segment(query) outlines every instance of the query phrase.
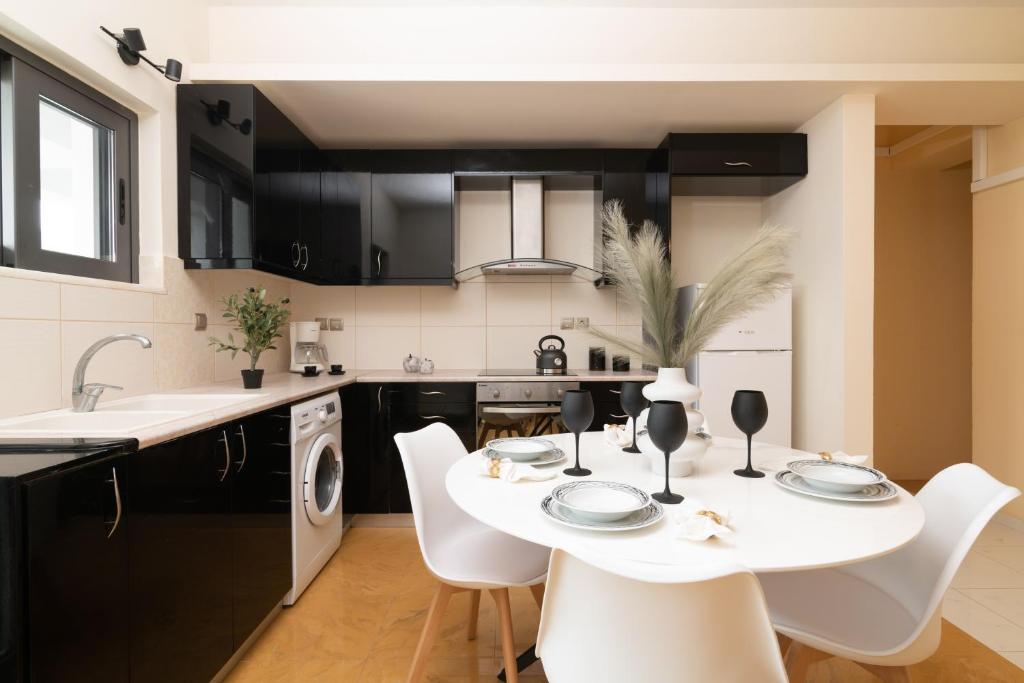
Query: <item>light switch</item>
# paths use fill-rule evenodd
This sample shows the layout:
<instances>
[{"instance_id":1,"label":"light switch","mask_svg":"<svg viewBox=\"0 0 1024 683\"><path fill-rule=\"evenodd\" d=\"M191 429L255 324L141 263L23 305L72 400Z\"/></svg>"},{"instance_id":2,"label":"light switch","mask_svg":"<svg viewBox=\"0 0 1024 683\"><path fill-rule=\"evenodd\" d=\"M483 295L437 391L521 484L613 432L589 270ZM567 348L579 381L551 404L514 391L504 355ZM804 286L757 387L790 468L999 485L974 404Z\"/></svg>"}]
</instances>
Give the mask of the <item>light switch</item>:
<instances>
[{"instance_id":1,"label":"light switch","mask_svg":"<svg viewBox=\"0 0 1024 683\"><path fill-rule=\"evenodd\" d=\"M562 330L569 330L573 329L574 325L573 318L569 317L570 318L562 318L560 326Z\"/></svg>"},{"instance_id":2,"label":"light switch","mask_svg":"<svg viewBox=\"0 0 1024 683\"><path fill-rule=\"evenodd\" d=\"M325 331L329 329L329 323L327 318L317 317L316 316L315 321L319 323L319 330Z\"/></svg>"},{"instance_id":3,"label":"light switch","mask_svg":"<svg viewBox=\"0 0 1024 683\"><path fill-rule=\"evenodd\" d=\"M204 313L194 313L194 329L198 331L207 330L207 315Z\"/></svg>"},{"instance_id":4,"label":"light switch","mask_svg":"<svg viewBox=\"0 0 1024 683\"><path fill-rule=\"evenodd\" d=\"M330 318L329 321L329 327L330 331L342 331L344 328L344 319L340 318Z\"/></svg>"}]
</instances>

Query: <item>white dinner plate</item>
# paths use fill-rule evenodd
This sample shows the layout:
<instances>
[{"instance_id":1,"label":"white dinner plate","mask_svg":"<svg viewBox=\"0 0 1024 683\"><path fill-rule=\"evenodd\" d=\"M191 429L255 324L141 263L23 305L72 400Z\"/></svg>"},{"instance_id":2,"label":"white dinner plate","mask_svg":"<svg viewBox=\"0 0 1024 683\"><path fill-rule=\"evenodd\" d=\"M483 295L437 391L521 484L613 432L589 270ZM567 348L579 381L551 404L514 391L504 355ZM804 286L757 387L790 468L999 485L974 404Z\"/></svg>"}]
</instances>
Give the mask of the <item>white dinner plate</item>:
<instances>
[{"instance_id":1,"label":"white dinner plate","mask_svg":"<svg viewBox=\"0 0 1024 683\"><path fill-rule=\"evenodd\" d=\"M649 494L635 487L623 483L604 481L585 480L568 482L553 488L551 495L555 502L570 513L575 518L591 522L600 522L605 523L620 520L646 507L652 501Z\"/></svg>"},{"instance_id":2,"label":"white dinner plate","mask_svg":"<svg viewBox=\"0 0 1024 683\"><path fill-rule=\"evenodd\" d=\"M571 512L560 505L549 495L541 503L541 511L548 519L565 526L577 529L608 532L617 532L645 528L658 522L664 516L662 507L657 501L651 500L646 507L619 520L611 522L597 522L587 521L574 516Z\"/></svg>"},{"instance_id":3,"label":"white dinner plate","mask_svg":"<svg viewBox=\"0 0 1024 683\"><path fill-rule=\"evenodd\" d=\"M789 470L798 475L809 485L819 490L836 493L854 493L860 491L867 486L876 485L886 480L885 475L875 469L855 464L821 460L806 459L789 462L787 466Z\"/></svg>"},{"instance_id":4,"label":"white dinner plate","mask_svg":"<svg viewBox=\"0 0 1024 683\"><path fill-rule=\"evenodd\" d=\"M812 486L801 477L790 470L784 470L777 473L774 478L776 484L787 490L804 495L823 499L846 502L880 502L895 498L898 494L896 487L888 481L884 481L864 487L860 491L849 493L844 493L823 491Z\"/></svg>"},{"instance_id":5,"label":"white dinner plate","mask_svg":"<svg viewBox=\"0 0 1024 683\"><path fill-rule=\"evenodd\" d=\"M523 464L527 464L538 467L552 465L560 463L566 460L566 455L561 449L555 448L556 449L542 453L532 460L521 460L515 461ZM481 452L484 457L491 458L496 457L502 460L508 456L485 447Z\"/></svg>"},{"instance_id":6,"label":"white dinner plate","mask_svg":"<svg viewBox=\"0 0 1024 683\"><path fill-rule=\"evenodd\" d=\"M486 443L486 447L497 452L504 458L508 458L517 462L529 462L535 460L543 454L557 449L550 440L534 437L521 437L519 438L510 438L494 439Z\"/></svg>"}]
</instances>

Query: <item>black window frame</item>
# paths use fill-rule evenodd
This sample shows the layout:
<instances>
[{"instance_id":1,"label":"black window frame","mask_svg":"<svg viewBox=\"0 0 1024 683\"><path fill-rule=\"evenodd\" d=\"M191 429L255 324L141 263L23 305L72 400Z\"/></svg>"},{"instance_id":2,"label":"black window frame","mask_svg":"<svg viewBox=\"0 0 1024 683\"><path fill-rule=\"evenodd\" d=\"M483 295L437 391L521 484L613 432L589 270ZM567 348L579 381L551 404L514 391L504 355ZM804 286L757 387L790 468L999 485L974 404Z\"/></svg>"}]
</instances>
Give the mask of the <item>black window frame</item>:
<instances>
[{"instance_id":1,"label":"black window frame","mask_svg":"<svg viewBox=\"0 0 1024 683\"><path fill-rule=\"evenodd\" d=\"M25 269L131 283L139 282L138 187L138 117L134 112L34 54L0 36L0 245L0 265ZM109 190L112 196L115 260L106 260L41 249L39 112L43 98L87 120L114 131L114 144L111 156L113 176Z\"/></svg>"}]
</instances>

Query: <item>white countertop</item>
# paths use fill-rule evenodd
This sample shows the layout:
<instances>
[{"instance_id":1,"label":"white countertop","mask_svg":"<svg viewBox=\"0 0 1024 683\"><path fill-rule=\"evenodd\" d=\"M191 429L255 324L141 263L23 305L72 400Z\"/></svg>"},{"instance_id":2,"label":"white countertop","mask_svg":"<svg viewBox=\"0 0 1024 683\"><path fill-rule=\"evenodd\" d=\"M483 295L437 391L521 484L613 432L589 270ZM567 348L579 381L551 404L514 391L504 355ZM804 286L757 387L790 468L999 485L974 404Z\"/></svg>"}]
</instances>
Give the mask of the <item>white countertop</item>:
<instances>
[{"instance_id":1,"label":"white countertop","mask_svg":"<svg viewBox=\"0 0 1024 683\"><path fill-rule=\"evenodd\" d=\"M141 449L248 415L322 394L356 382L377 383L404 382L551 381L609 381L652 380L657 376L652 372L575 371L577 375L556 377L532 375L492 377L481 377L477 369L460 370L437 370L431 374L406 373L400 370L348 370L344 375L334 376L324 373L312 378L293 373L282 372L265 375L262 388L255 390L244 390L239 379L185 388L159 394L195 394L238 395L241 400L219 408L190 413L185 416L136 428L114 429L107 433L92 432L88 434L52 431L44 433L19 428L17 423L30 416L21 416L0 421L0 437L64 438L104 436L137 439ZM65 410L39 413L33 417L69 413ZM98 404L101 413L104 402Z\"/></svg>"}]
</instances>

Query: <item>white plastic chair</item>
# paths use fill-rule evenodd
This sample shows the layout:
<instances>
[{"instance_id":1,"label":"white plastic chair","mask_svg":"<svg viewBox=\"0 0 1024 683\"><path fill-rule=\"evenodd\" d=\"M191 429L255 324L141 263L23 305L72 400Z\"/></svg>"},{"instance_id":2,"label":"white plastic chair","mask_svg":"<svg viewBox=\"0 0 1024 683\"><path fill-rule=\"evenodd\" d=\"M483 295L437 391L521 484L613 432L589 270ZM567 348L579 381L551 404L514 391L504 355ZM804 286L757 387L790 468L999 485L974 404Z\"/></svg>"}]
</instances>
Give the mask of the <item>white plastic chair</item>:
<instances>
[{"instance_id":1,"label":"white plastic chair","mask_svg":"<svg viewBox=\"0 0 1024 683\"><path fill-rule=\"evenodd\" d=\"M426 567L440 582L433 598L414 658L408 680L414 683L423 680L430 651L436 640L448 601L455 592L473 591L468 637L474 639L480 590L488 590L495 600L500 620L504 663L508 683L518 681L508 587L530 587L538 606L542 603L544 584L550 550L508 535L478 522L456 506L447 493L445 485L446 473L453 463L466 455L467 451L454 431L446 425L434 423L416 432L396 434L394 438L401 455L409 489L418 541Z\"/></svg>"},{"instance_id":2,"label":"white plastic chair","mask_svg":"<svg viewBox=\"0 0 1024 683\"><path fill-rule=\"evenodd\" d=\"M749 570L734 566L684 568L607 559L594 556L574 556L561 549L553 549L536 650L550 683L644 683L664 681L783 683L787 680L779 647L757 579Z\"/></svg>"},{"instance_id":3,"label":"white plastic chair","mask_svg":"<svg viewBox=\"0 0 1024 683\"><path fill-rule=\"evenodd\" d=\"M929 658L938 648L941 635L941 603L946 591L975 539L998 510L1021 494L1018 489L1006 486L975 465L964 463L950 466L933 477L917 495L927 517L921 534L907 546L880 558L838 568L759 575L776 630L794 641L786 653L787 672L794 683L805 680L809 665L834 656L850 659L884 680L909 681L906 667Z\"/></svg>"}]
</instances>

